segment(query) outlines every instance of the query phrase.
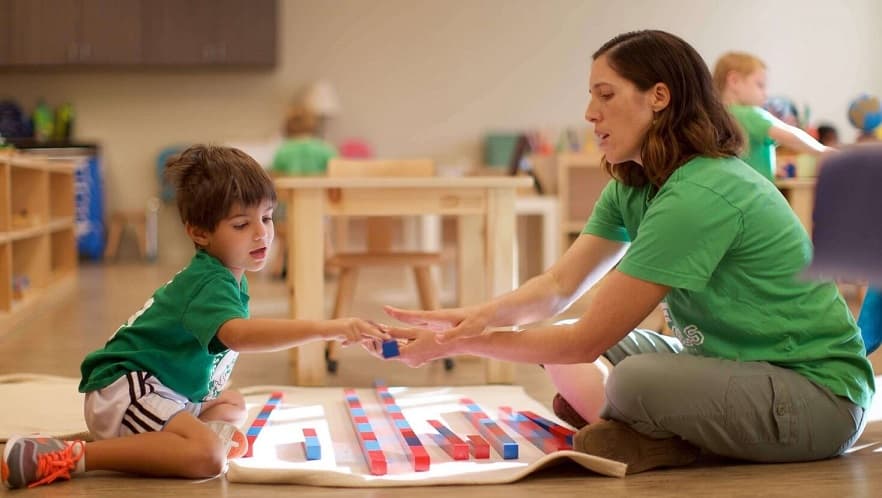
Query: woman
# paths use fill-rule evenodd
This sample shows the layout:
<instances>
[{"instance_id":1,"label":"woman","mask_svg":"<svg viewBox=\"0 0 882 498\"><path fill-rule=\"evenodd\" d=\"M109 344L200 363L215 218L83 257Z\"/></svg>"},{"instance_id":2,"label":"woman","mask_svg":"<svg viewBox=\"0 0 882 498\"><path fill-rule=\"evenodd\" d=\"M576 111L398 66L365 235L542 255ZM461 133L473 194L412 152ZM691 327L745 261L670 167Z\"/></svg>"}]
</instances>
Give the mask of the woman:
<instances>
[{"instance_id":1,"label":"woman","mask_svg":"<svg viewBox=\"0 0 882 498\"><path fill-rule=\"evenodd\" d=\"M725 456L763 462L803 461L838 456L859 437L874 388L872 369L864 354L858 329L835 285L804 281L798 277L810 258L811 242L776 187L736 158L742 144L738 129L714 90L709 70L697 52L682 39L661 31L639 31L616 36L594 53L589 86L591 98L585 117L593 125L612 180L604 190L579 238L549 270L509 293L477 306L437 311L408 311L387 307L388 315L419 328L392 329L391 335L406 340L399 358L412 367L448 355L468 354L518 362L542 364L561 395L554 405L559 416L584 425L575 438L574 449L626 462L630 473L693 462L701 448ZM558 314L596 283L594 296L581 318L572 324L534 327L514 333L491 328L529 324ZM676 340L633 328L661 302Z\"/></svg>"}]
</instances>

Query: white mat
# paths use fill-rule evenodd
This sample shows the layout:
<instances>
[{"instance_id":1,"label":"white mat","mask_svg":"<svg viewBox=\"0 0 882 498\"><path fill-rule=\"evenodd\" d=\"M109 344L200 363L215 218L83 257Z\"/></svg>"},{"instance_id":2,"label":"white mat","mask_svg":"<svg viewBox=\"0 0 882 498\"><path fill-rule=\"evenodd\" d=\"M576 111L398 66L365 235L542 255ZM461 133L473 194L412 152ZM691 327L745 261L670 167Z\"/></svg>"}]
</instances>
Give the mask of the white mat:
<instances>
[{"instance_id":1,"label":"white mat","mask_svg":"<svg viewBox=\"0 0 882 498\"><path fill-rule=\"evenodd\" d=\"M11 435L17 435L39 433L67 439L88 439L88 434L83 415L83 395L77 392L79 379L35 374L10 374L0 376L0 442L5 442Z\"/></svg>"},{"instance_id":2,"label":"white mat","mask_svg":"<svg viewBox=\"0 0 882 498\"><path fill-rule=\"evenodd\" d=\"M538 470L560 462L570 460L595 473L610 476L624 476L626 464L572 451L561 451L550 454L544 453L503 423L498 424L519 444L519 459L505 461L491 448L491 459L455 461L428 437L435 430L425 421L438 418L460 436L477 433L462 414L461 397L472 398L491 418L496 419L499 405L511 406L514 410L529 410L552 419L552 414L517 386L482 386L417 388L389 387L397 403L431 457L430 470L423 472L414 472L402 447L385 417L372 388L357 389L357 393L369 418L387 461L387 475L377 476L370 475L359 447L343 401L343 388L305 388L274 386L262 386L243 390L249 406L248 428L274 389L285 393L281 405L275 409L254 445L254 457L231 461L227 476L231 482L265 483L287 483L321 486L349 487L414 486L466 484L497 484L514 482ZM302 428L315 428L321 443L322 460L306 461L302 444Z\"/></svg>"},{"instance_id":3,"label":"white mat","mask_svg":"<svg viewBox=\"0 0 882 498\"><path fill-rule=\"evenodd\" d=\"M510 406L516 410L530 410L551 419L556 418L518 386L486 386L415 388L389 387L391 392L431 457L430 471L414 473L402 447L383 414L372 388L356 390L387 459L388 473L382 476L371 476L361 453L343 401L343 388L304 388L284 386L259 386L241 389L248 401L249 415L246 429L263 406L271 392L278 390L284 393L282 404L276 409L255 443L254 457L230 462L227 478L230 482L281 483L341 487L420 486L446 484L497 484L514 482L542 468L570 460L597 474L622 477L627 466L622 463L571 451L561 451L547 455L500 422L502 429L519 443L519 459L503 460L492 448L490 460L453 461L428 435L435 432L426 421L433 418L440 419L459 436L478 433L462 416L459 398L470 397L494 420L500 405ZM0 442L5 442L11 435L38 433L69 439L89 438L82 414L83 395L77 392L78 379L34 374L0 375ZM302 445L302 430L307 426L316 430L322 446L322 460L306 461Z\"/></svg>"}]
</instances>

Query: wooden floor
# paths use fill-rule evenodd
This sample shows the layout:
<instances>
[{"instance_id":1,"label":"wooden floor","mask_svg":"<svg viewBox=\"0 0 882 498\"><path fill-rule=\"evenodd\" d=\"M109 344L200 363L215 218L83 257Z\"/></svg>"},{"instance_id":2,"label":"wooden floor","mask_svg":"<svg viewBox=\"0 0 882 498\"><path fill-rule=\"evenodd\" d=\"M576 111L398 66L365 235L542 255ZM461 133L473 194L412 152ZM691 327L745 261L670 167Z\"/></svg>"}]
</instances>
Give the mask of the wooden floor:
<instances>
[{"instance_id":1,"label":"wooden floor","mask_svg":"<svg viewBox=\"0 0 882 498\"><path fill-rule=\"evenodd\" d=\"M690 468L650 472L621 479L598 477L569 464L546 470L515 484L501 486L356 489L232 484L221 478L198 482L167 479L148 479L110 473L94 473L74 480L17 493L34 497L117 497L126 495L139 497L200 496L260 497L287 494L303 497L332 496L410 497L414 495L454 497L467 493L477 496L517 498L547 493L551 496L782 496L821 497L882 496L882 410L872 410L872 420L855 450L840 459L804 464L752 465L707 456ZM149 296L153 290L168 280L178 268L144 265L82 266L76 294L60 305L40 312L0 338L0 374L31 372L77 377L82 356L101 345ZM484 370L475 359L459 359L453 372L445 372L439 363L415 371L394 363L380 362L353 348L343 352L340 370L329 384L343 386L368 386L375 377L385 378L391 385L457 385L482 383ZM416 293L403 271L398 280L386 273L365 276L358 284L356 314L382 320L379 305L384 303L414 307ZM232 379L236 386L287 383L287 354L242 355ZM285 291L281 283L261 274L251 277L253 316L286 316ZM524 386L530 395L549 406L554 391L539 367L524 364L516 369L516 382ZM1 408L16 400L0 400ZM877 369L882 368L882 360L874 358Z\"/></svg>"}]
</instances>

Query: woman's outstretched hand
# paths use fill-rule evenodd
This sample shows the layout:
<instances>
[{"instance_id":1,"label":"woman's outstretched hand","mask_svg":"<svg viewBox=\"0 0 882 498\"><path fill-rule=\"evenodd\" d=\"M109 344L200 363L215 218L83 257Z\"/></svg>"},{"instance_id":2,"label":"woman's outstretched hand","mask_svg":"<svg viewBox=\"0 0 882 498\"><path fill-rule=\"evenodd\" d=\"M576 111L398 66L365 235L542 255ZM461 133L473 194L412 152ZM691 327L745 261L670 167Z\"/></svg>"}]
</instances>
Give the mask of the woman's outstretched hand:
<instances>
[{"instance_id":1,"label":"woman's outstretched hand","mask_svg":"<svg viewBox=\"0 0 882 498\"><path fill-rule=\"evenodd\" d=\"M387 359L400 361L411 367L417 367L436 359L451 356L450 346L438 343L435 339L435 332L424 328L395 328L386 326L385 330L392 338L398 342L399 355ZM384 359L382 352L382 341L374 340L362 344L370 353L379 358Z\"/></svg>"},{"instance_id":2,"label":"woman's outstretched hand","mask_svg":"<svg viewBox=\"0 0 882 498\"><path fill-rule=\"evenodd\" d=\"M489 320L481 313L470 308L456 308L437 310L406 310L385 305L384 310L387 315L400 321L419 328L427 335L434 335L434 340L441 344L460 338L480 335L486 329ZM402 331L411 329L397 329Z\"/></svg>"}]
</instances>

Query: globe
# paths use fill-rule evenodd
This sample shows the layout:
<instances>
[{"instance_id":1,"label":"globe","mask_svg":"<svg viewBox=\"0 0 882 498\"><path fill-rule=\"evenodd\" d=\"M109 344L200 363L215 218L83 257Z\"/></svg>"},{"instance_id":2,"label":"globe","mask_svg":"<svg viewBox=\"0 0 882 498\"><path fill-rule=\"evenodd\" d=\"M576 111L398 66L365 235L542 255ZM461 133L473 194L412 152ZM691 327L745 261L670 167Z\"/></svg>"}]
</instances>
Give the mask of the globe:
<instances>
[{"instance_id":1,"label":"globe","mask_svg":"<svg viewBox=\"0 0 882 498\"><path fill-rule=\"evenodd\" d=\"M882 104L879 99L875 96L867 94L863 94L851 101L848 110L848 119L851 124L863 132L871 132L882 124Z\"/></svg>"},{"instance_id":2,"label":"globe","mask_svg":"<svg viewBox=\"0 0 882 498\"><path fill-rule=\"evenodd\" d=\"M783 96L773 96L766 101L763 107L770 113L777 118L791 125L797 125L799 121L799 113L796 104L790 98Z\"/></svg>"}]
</instances>

